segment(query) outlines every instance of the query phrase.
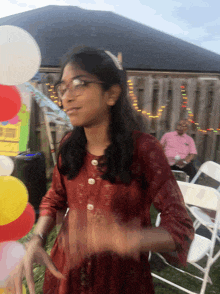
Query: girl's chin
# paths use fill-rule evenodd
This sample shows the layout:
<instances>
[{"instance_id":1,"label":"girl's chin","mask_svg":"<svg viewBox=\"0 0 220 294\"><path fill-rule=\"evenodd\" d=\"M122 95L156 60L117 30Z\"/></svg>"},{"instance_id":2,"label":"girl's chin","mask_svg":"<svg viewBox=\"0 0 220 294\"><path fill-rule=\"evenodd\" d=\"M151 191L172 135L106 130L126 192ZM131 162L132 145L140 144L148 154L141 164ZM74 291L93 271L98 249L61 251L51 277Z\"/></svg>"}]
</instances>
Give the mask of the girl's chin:
<instances>
[{"instance_id":1,"label":"girl's chin","mask_svg":"<svg viewBox=\"0 0 220 294\"><path fill-rule=\"evenodd\" d=\"M70 116L70 121L72 125L76 127L84 125L83 124L83 122L78 120L79 119L72 119Z\"/></svg>"}]
</instances>

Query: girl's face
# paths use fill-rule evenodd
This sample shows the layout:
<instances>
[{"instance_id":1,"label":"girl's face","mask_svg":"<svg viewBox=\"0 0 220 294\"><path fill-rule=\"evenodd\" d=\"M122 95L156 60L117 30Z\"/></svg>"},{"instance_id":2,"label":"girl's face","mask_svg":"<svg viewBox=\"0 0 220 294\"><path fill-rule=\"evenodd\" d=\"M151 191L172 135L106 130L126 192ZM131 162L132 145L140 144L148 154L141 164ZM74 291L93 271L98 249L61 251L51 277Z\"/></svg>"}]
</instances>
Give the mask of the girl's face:
<instances>
[{"instance_id":1,"label":"girl's face","mask_svg":"<svg viewBox=\"0 0 220 294\"><path fill-rule=\"evenodd\" d=\"M60 87L62 95L62 103L65 110L70 119L72 125L75 126L90 127L104 124L109 121L110 113L109 114L110 106L115 105L116 99L113 104L112 97L112 90L104 91L101 84L102 82L95 76L90 74L71 64L67 64L63 72L61 83Z\"/></svg>"}]
</instances>

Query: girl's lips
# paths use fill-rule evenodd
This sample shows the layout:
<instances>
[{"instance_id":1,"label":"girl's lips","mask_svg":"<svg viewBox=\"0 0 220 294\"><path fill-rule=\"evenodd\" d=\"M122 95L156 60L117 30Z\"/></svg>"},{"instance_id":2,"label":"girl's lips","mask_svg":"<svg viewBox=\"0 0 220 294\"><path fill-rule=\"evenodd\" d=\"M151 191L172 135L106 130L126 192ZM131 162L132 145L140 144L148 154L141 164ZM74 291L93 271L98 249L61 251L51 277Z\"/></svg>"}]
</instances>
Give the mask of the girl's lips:
<instances>
[{"instance_id":1,"label":"girl's lips","mask_svg":"<svg viewBox=\"0 0 220 294\"><path fill-rule=\"evenodd\" d=\"M80 108L72 108L68 110L65 112L68 114L76 114Z\"/></svg>"}]
</instances>

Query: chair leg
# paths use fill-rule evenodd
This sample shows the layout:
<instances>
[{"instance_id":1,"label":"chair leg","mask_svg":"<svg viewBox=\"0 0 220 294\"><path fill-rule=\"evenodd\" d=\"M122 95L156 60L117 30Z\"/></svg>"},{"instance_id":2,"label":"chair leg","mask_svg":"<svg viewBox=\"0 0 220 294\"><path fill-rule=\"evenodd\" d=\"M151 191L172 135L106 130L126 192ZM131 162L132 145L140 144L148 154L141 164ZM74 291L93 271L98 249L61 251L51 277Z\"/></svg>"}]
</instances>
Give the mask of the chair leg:
<instances>
[{"instance_id":1,"label":"chair leg","mask_svg":"<svg viewBox=\"0 0 220 294\"><path fill-rule=\"evenodd\" d=\"M172 286L173 286L189 294L198 294L195 292L193 292L178 285L174 283L159 276L153 273L151 273L152 276L169 284Z\"/></svg>"},{"instance_id":2,"label":"chair leg","mask_svg":"<svg viewBox=\"0 0 220 294\"><path fill-rule=\"evenodd\" d=\"M199 264L193 263L189 263L191 264L197 268L204 273L206 272L206 267L205 269L198 265ZM208 276L207 280L208 279L207 281L212 285L213 284L211 278ZM204 279L201 278L199 279L203 281L205 279L203 278Z\"/></svg>"},{"instance_id":3,"label":"chair leg","mask_svg":"<svg viewBox=\"0 0 220 294\"><path fill-rule=\"evenodd\" d=\"M202 285L202 287L200 293L201 294L205 294L205 292L208 280L209 276L208 277L208 272L206 271Z\"/></svg>"},{"instance_id":4,"label":"chair leg","mask_svg":"<svg viewBox=\"0 0 220 294\"><path fill-rule=\"evenodd\" d=\"M159 253L155 253L163 260L164 263L180 272L191 276L201 281L205 280L204 279L200 277L197 276L185 271L178 268L168 263L164 257ZM190 263L191 264L198 268L198 269L204 273L205 273L205 269L199 266L198 264ZM211 285L212 283L211 278L208 275L208 281Z\"/></svg>"},{"instance_id":5,"label":"chair leg","mask_svg":"<svg viewBox=\"0 0 220 294\"><path fill-rule=\"evenodd\" d=\"M210 256L208 258L207 267L206 265L204 279L202 285L201 291L200 294L205 294L205 291L209 277L209 273L212 263L213 265L213 260L212 256L213 254L214 248L213 245L210 251ZM216 233L216 232L217 231L213 232Z\"/></svg>"}]
</instances>

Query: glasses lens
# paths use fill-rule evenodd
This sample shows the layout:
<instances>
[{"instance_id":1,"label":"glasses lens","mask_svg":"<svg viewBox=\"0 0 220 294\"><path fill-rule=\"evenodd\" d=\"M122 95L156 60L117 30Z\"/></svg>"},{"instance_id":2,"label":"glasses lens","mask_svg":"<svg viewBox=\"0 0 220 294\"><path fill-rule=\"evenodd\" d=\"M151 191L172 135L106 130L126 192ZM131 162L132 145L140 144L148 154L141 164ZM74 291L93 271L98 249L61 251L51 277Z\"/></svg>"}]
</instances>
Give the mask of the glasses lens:
<instances>
[{"instance_id":1,"label":"glasses lens","mask_svg":"<svg viewBox=\"0 0 220 294\"><path fill-rule=\"evenodd\" d=\"M79 79L73 79L72 84L73 88L79 87L79 86L83 85L83 81Z\"/></svg>"},{"instance_id":2,"label":"glasses lens","mask_svg":"<svg viewBox=\"0 0 220 294\"><path fill-rule=\"evenodd\" d=\"M72 88L76 96L77 95L81 95L83 92L85 84L85 82L79 79L74 79L72 82Z\"/></svg>"},{"instance_id":3,"label":"glasses lens","mask_svg":"<svg viewBox=\"0 0 220 294\"><path fill-rule=\"evenodd\" d=\"M57 92L59 97L62 98L67 90L67 88L71 89L74 93L74 94L78 96L78 95L82 95L84 91L87 84L92 82L88 81L84 81L79 79L73 79L71 83L68 85L62 83L57 86Z\"/></svg>"}]
</instances>

